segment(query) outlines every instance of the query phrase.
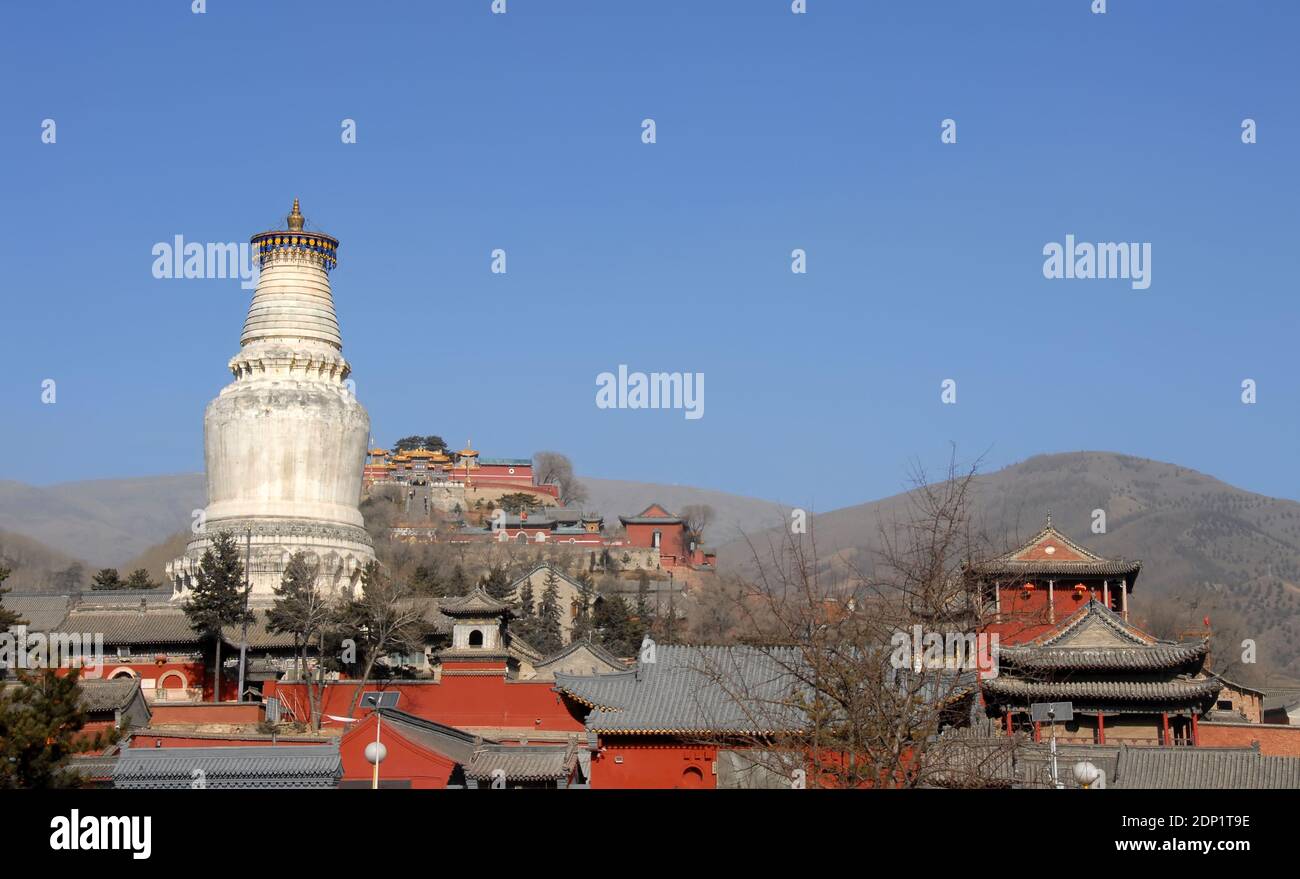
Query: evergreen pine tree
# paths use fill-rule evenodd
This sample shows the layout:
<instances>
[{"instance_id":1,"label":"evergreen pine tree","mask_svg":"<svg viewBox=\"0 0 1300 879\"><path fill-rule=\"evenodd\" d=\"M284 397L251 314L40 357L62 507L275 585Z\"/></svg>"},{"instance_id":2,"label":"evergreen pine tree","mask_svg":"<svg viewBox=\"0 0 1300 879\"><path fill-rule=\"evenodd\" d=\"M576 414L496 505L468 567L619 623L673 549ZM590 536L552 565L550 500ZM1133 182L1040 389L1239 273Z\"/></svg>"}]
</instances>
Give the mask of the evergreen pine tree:
<instances>
[{"instance_id":1,"label":"evergreen pine tree","mask_svg":"<svg viewBox=\"0 0 1300 879\"><path fill-rule=\"evenodd\" d=\"M143 568L139 568L132 572L124 582L123 588L133 590L152 590L158 588L159 584L152 580L147 570Z\"/></svg>"},{"instance_id":2,"label":"evergreen pine tree","mask_svg":"<svg viewBox=\"0 0 1300 879\"><path fill-rule=\"evenodd\" d=\"M585 595L579 601L578 609L573 621L573 626L571 638L571 642L592 641L592 613L590 604Z\"/></svg>"},{"instance_id":3,"label":"evergreen pine tree","mask_svg":"<svg viewBox=\"0 0 1300 879\"><path fill-rule=\"evenodd\" d=\"M596 641L616 655L626 657L636 655L641 639L638 625L629 612L626 602L616 594L605 595L596 605L592 618L592 626Z\"/></svg>"},{"instance_id":4,"label":"evergreen pine tree","mask_svg":"<svg viewBox=\"0 0 1300 879\"><path fill-rule=\"evenodd\" d=\"M470 581L463 568L460 564L456 564L447 587L447 596L462 596L468 594L470 590Z\"/></svg>"},{"instance_id":5,"label":"evergreen pine tree","mask_svg":"<svg viewBox=\"0 0 1300 879\"><path fill-rule=\"evenodd\" d=\"M246 619L252 622L252 615L245 609L244 582L244 568L235 536L227 532L218 533L203 554L194 586L185 607L191 627L206 642L212 642L215 646L214 701L221 701L221 654L222 632L225 626L241 623Z\"/></svg>"},{"instance_id":6,"label":"evergreen pine tree","mask_svg":"<svg viewBox=\"0 0 1300 879\"><path fill-rule=\"evenodd\" d=\"M117 738L117 731L110 730L88 737L82 732L88 720L80 700L80 668L60 675L53 669L45 669L38 672L21 675L18 684L0 690L0 789L62 788L79 786L83 778L66 767L72 753L105 747Z\"/></svg>"},{"instance_id":7,"label":"evergreen pine tree","mask_svg":"<svg viewBox=\"0 0 1300 879\"><path fill-rule=\"evenodd\" d=\"M3 586L4 582L11 573L9 569L0 567L0 632L4 632L11 626L22 625L26 622L19 614L4 607L3 602L3 596L12 590ZM0 669L1 675L4 669Z\"/></svg>"},{"instance_id":8,"label":"evergreen pine tree","mask_svg":"<svg viewBox=\"0 0 1300 879\"><path fill-rule=\"evenodd\" d=\"M480 578L479 586L491 596L498 600L504 600L508 597L511 585L505 565L494 565Z\"/></svg>"},{"instance_id":9,"label":"evergreen pine tree","mask_svg":"<svg viewBox=\"0 0 1300 879\"><path fill-rule=\"evenodd\" d=\"M545 655L549 655L559 650L563 645L558 589L558 580L553 569L548 569L545 584L537 615L539 623L538 630L538 643L534 645Z\"/></svg>"},{"instance_id":10,"label":"evergreen pine tree","mask_svg":"<svg viewBox=\"0 0 1300 879\"><path fill-rule=\"evenodd\" d=\"M91 587L92 591L109 591L122 589L125 585L121 579L118 571L114 568L106 568L98 571L92 578L92 582Z\"/></svg>"},{"instance_id":11,"label":"evergreen pine tree","mask_svg":"<svg viewBox=\"0 0 1300 879\"><path fill-rule=\"evenodd\" d=\"M525 579L520 591L519 600L521 608L521 617L528 618L534 616L535 606L535 596L532 584L531 579Z\"/></svg>"}]
</instances>

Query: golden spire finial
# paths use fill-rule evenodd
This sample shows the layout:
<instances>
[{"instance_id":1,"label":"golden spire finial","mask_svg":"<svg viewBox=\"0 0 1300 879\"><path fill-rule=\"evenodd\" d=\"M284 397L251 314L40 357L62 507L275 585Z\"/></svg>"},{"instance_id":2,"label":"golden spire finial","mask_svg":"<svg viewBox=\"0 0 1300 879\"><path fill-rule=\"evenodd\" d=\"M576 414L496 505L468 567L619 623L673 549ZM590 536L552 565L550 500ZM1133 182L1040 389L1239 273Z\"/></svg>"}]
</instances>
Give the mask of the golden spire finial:
<instances>
[{"instance_id":1,"label":"golden spire finial","mask_svg":"<svg viewBox=\"0 0 1300 879\"><path fill-rule=\"evenodd\" d=\"M287 219L287 222L289 231L302 231L304 227L304 218L300 212L299 199L295 197L293 203L292 210Z\"/></svg>"}]
</instances>

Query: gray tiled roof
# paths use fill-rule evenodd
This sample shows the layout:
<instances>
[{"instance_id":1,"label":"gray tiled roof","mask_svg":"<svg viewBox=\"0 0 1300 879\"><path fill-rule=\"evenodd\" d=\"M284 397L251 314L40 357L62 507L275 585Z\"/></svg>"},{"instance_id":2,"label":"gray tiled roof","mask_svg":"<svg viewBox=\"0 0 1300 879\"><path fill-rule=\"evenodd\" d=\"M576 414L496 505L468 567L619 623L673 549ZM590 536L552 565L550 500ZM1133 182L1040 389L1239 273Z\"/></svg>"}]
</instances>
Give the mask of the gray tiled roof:
<instances>
[{"instance_id":1,"label":"gray tiled roof","mask_svg":"<svg viewBox=\"0 0 1300 879\"><path fill-rule=\"evenodd\" d=\"M1143 670L1176 668L1185 665L1196 664L1206 656L1208 648L1204 641L1182 644L1158 644L1147 646L1083 648L1021 647L1002 647L999 652L999 660L1009 666L1027 669L1112 669Z\"/></svg>"},{"instance_id":2,"label":"gray tiled roof","mask_svg":"<svg viewBox=\"0 0 1300 879\"><path fill-rule=\"evenodd\" d=\"M1108 789L1300 789L1300 758L1263 756L1254 748L1154 747L1058 743L1058 777L1068 789L1079 787L1073 776L1073 765L1085 760L1105 771ZM1050 744L1029 742L1021 735L1013 737L1000 734L991 720L983 719L970 729L946 730L927 753L926 783L947 787L1050 787Z\"/></svg>"},{"instance_id":3,"label":"gray tiled roof","mask_svg":"<svg viewBox=\"0 0 1300 879\"><path fill-rule=\"evenodd\" d=\"M1264 756L1252 749L1179 748L1125 748L1120 757L1114 787L1123 789L1300 789L1300 758Z\"/></svg>"},{"instance_id":4,"label":"gray tiled roof","mask_svg":"<svg viewBox=\"0 0 1300 879\"><path fill-rule=\"evenodd\" d=\"M302 745L172 748L161 749L129 748L120 755L113 773L114 787L133 789L168 789L189 788L200 782L209 789L292 788L334 788L343 774L337 743L322 745Z\"/></svg>"},{"instance_id":5,"label":"gray tiled roof","mask_svg":"<svg viewBox=\"0 0 1300 879\"><path fill-rule=\"evenodd\" d=\"M201 642L183 609L175 606L141 608L128 606L120 609L73 609L54 632L102 634L105 647L154 645L165 646L196 646ZM256 618L248 627L249 646L255 649L293 648L293 635L272 633L266 628L266 611L254 611ZM242 637L242 626L236 625L223 628L223 639L227 644L238 646Z\"/></svg>"},{"instance_id":6,"label":"gray tiled roof","mask_svg":"<svg viewBox=\"0 0 1300 879\"><path fill-rule=\"evenodd\" d=\"M10 593L3 596L3 604L6 609L16 613L25 621L29 632L48 632L60 624L67 615L70 603L69 596L62 595Z\"/></svg>"},{"instance_id":7,"label":"gray tiled roof","mask_svg":"<svg viewBox=\"0 0 1300 879\"><path fill-rule=\"evenodd\" d=\"M109 680L97 679L84 679L79 682L81 694L79 702L84 710L93 712L116 711L126 707L140 690L142 686L137 678L123 677Z\"/></svg>"},{"instance_id":8,"label":"gray tiled roof","mask_svg":"<svg viewBox=\"0 0 1300 879\"><path fill-rule=\"evenodd\" d=\"M1124 702L1175 702L1213 699L1222 687L1220 681L1212 676L1199 679L1182 678L1160 681L1086 680L1036 681L1000 676L983 682L984 691L992 697L1030 702L1042 701L1098 700Z\"/></svg>"},{"instance_id":9,"label":"gray tiled roof","mask_svg":"<svg viewBox=\"0 0 1300 879\"><path fill-rule=\"evenodd\" d=\"M420 746L444 755L463 766L471 761L476 750L484 744L484 739L459 729L395 709L381 708L378 712L386 725L394 729L398 734Z\"/></svg>"},{"instance_id":10,"label":"gray tiled roof","mask_svg":"<svg viewBox=\"0 0 1300 879\"><path fill-rule=\"evenodd\" d=\"M115 748L110 753L102 754L75 754L68 760L68 767L88 781L104 781L111 780L118 758L118 752Z\"/></svg>"},{"instance_id":11,"label":"gray tiled roof","mask_svg":"<svg viewBox=\"0 0 1300 879\"><path fill-rule=\"evenodd\" d=\"M490 779L497 768L503 771L506 779L526 781L563 779L572 774L577 758L577 749L572 745L521 745L517 746L499 745L484 748L478 751L464 768L467 777L477 779Z\"/></svg>"},{"instance_id":12,"label":"gray tiled roof","mask_svg":"<svg viewBox=\"0 0 1300 879\"><path fill-rule=\"evenodd\" d=\"M635 670L592 676L556 675L557 688L593 708L587 718L587 728L599 732L637 731L658 733L703 734L712 732L761 733L799 727L803 719L790 704L799 687L791 669L798 665L798 652L792 648L692 647L664 645L656 647L656 663L641 662Z\"/></svg>"},{"instance_id":13,"label":"gray tiled roof","mask_svg":"<svg viewBox=\"0 0 1300 879\"><path fill-rule=\"evenodd\" d=\"M55 632L102 634L105 646L157 644L162 645L197 645L200 639L189 624L188 618L181 609L168 607L143 611L137 608L125 608L118 610L73 610Z\"/></svg>"},{"instance_id":14,"label":"gray tiled roof","mask_svg":"<svg viewBox=\"0 0 1300 879\"><path fill-rule=\"evenodd\" d=\"M595 657L613 670L620 670L627 665L623 661L601 645L589 641L575 640L566 647L546 657L535 666L539 669L558 663L579 650L586 649Z\"/></svg>"},{"instance_id":15,"label":"gray tiled roof","mask_svg":"<svg viewBox=\"0 0 1300 879\"><path fill-rule=\"evenodd\" d=\"M599 732L637 731L702 735L711 732L768 732L798 726L801 719L789 705L798 689L787 665L798 660L793 651L778 652L775 656L755 649L698 648L657 646L655 663L641 662L636 670L576 680L565 674L556 674L556 686L595 708L587 717L587 727Z\"/></svg>"},{"instance_id":16,"label":"gray tiled roof","mask_svg":"<svg viewBox=\"0 0 1300 879\"><path fill-rule=\"evenodd\" d=\"M651 734L704 735L712 733L761 734L801 728L805 719L795 705L805 687L800 681L805 666L799 648L783 647L762 648L747 646L713 647L657 645L655 663L641 662L631 671L592 675L555 674L556 689L591 709L586 718L587 729L600 733L642 732ZM911 674L906 671L895 673L899 688L911 691L921 700L945 699L975 691L976 672L928 674L919 686L900 679Z\"/></svg>"},{"instance_id":17,"label":"gray tiled roof","mask_svg":"<svg viewBox=\"0 0 1300 879\"><path fill-rule=\"evenodd\" d=\"M141 684L138 679L131 677L123 677L112 679L82 679L79 683L79 705L84 711L97 712L117 711L126 708L139 693L142 698ZM6 683L0 683L0 690L16 687L17 683L12 680Z\"/></svg>"},{"instance_id":18,"label":"gray tiled roof","mask_svg":"<svg viewBox=\"0 0 1300 879\"><path fill-rule=\"evenodd\" d=\"M468 595L445 599L440 604L440 609L442 613L450 617L496 615L509 610L509 604L493 598L480 587L476 587Z\"/></svg>"}]
</instances>

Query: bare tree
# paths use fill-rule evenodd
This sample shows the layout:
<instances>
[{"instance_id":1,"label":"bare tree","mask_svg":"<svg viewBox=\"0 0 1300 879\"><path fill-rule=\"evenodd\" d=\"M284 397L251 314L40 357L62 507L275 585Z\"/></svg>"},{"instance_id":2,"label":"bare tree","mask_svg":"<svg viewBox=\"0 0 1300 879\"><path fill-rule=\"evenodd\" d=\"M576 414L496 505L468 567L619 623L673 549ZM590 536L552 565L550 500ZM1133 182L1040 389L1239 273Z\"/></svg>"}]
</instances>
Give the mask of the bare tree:
<instances>
[{"instance_id":1,"label":"bare tree","mask_svg":"<svg viewBox=\"0 0 1300 879\"><path fill-rule=\"evenodd\" d=\"M967 771L973 761L946 759L942 751L952 745L953 737L939 735L948 728L968 726L978 704L978 673L946 656L937 666L910 655L899 662L900 635L910 642L914 626L974 640L986 610L964 573L964 565L988 549L970 522L971 494L976 467L961 471L953 458L943 479L932 481L917 467L905 511L880 526L878 559L870 575L819 564L814 531L797 535L785 530L762 549L750 543L757 573L740 587L735 608L749 645L722 653L702 651L711 660L698 670L725 696L720 703L746 719L729 727L761 733L720 735L715 742L741 749L773 775L812 787L911 786L935 783L941 772L951 776L957 761ZM766 672L754 674L755 655Z\"/></svg>"},{"instance_id":2,"label":"bare tree","mask_svg":"<svg viewBox=\"0 0 1300 879\"><path fill-rule=\"evenodd\" d=\"M363 595L346 606L341 615L341 634L354 638L364 654L364 667L355 689L349 709L349 717L356 711L363 691L379 658L395 653L413 652L422 649L423 623L426 607L407 587L398 584L382 570L378 563L372 561L365 569L362 576Z\"/></svg>"},{"instance_id":3,"label":"bare tree","mask_svg":"<svg viewBox=\"0 0 1300 879\"><path fill-rule=\"evenodd\" d=\"M683 519L688 531L698 541L702 541L704 531L715 519L715 509L709 504L691 504L682 507L679 515Z\"/></svg>"},{"instance_id":4,"label":"bare tree","mask_svg":"<svg viewBox=\"0 0 1300 879\"><path fill-rule=\"evenodd\" d=\"M587 500L587 491L575 475L572 463L568 457L560 453L552 451L540 451L533 455L534 477L537 484L542 485L554 483L560 488L560 501L566 505L580 504Z\"/></svg>"},{"instance_id":5,"label":"bare tree","mask_svg":"<svg viewBox=\"0 0 1300 879\"><path fill-rule=\"evenodd\" d=\"M294 638L298 679L303 681L308 694L311 727L314 733L320 730L323 681L324 646L327 633L337 621L337 607L316 587L317 565L312 564L301 551L291 556L280 585L275 588L275 601L268 613L268 630L279 633L291 633ZM313 645L315 649L315 663L311 662L310 655Z\"/></svg>"}]
</instances>

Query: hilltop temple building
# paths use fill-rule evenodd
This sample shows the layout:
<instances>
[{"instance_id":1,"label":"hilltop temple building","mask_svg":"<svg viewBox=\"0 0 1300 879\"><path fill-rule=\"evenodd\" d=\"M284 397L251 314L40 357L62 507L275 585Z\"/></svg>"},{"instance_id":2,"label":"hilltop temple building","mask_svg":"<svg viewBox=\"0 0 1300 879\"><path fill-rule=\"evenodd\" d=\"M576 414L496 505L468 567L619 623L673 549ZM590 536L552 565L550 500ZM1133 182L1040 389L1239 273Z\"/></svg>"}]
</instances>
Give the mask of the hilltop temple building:
<instances>
[{"instance_id":1,"label":"hilltop temple building","mask_svg":"<svg viewBox=\"0 0 1300 879\"><path fill-rule=\"evenodd\" d=\"M240 350L228 363L234 378L207 407L204 422L208 505L201 530L188 545L184 556L166 567L178 601L185 598L211 536L224 531L234 533L242 546L251 534L250 577L253 603L268 604L292 554L302 550L318 567L318 585L330 592L352 592L375 553L358 508L369 434L369 416L352 391L328 274L336 265L338 240L328 235L307 230L296 198L285 229L260 233L250 239L261 271L240 339Z\"/></svg>"}]
</instances>

